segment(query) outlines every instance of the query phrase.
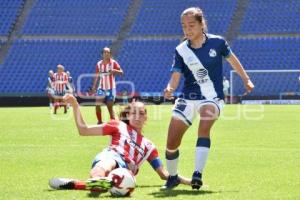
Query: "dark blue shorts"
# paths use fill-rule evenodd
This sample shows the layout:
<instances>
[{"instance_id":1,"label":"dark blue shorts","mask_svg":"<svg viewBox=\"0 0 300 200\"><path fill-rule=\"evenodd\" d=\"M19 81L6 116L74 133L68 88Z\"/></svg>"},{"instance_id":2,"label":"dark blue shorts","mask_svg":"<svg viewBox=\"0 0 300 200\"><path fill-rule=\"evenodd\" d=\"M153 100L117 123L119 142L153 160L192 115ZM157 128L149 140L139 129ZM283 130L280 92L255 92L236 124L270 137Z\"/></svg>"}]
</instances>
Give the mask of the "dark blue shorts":
<instances>
[{"instance_id":1,"label":"dark blue shorts","mask_svg":"<svg viewBox=\"0 0 300 200\"><path fill-rule=\"evenodd\" d=\"M115 101L116 91L115 89L106 90L100 89L98 89L97 92L97 96L100 97L104 97L105 102L108 101L113 101L113 102Z\"/></svg>"}]
</instances>

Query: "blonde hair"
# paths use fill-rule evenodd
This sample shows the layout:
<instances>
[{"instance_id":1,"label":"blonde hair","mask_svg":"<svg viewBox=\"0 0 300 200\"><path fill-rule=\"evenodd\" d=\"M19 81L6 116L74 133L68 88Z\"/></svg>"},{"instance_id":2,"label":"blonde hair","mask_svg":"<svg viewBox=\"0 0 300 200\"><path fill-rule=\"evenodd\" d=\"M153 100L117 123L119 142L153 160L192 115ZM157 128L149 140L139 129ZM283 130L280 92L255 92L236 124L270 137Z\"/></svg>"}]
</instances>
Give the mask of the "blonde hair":
<instances>
[{"instance_id":1,"label":"blonde hair","mask_svg":"<svg viewBox=\"0 0 300 200\"><path fill-rule=\"evenodd\" d=\"M205 33L209 32L208 31L206 20L203 13L202 9L198 7L191 7L186 9L182 12L181 17L185 16L190 15L194 16L196 20L197 21L203 25L203 32Z\"/></svg>"}]
</instances>

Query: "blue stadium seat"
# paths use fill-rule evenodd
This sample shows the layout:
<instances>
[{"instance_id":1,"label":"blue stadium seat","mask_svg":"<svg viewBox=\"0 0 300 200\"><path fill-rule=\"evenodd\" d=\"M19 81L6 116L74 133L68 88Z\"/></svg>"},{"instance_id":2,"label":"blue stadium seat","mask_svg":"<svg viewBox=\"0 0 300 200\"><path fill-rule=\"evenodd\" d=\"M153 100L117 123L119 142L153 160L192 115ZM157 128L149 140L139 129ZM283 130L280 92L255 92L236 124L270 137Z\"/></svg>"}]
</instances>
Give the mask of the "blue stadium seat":
<instances>
[{"instance_id":1,"label":"blue stadium seat","mask_svg":"<svg viewBox=\"0 0 300 200\"><path fill-rule=\"evenodd\" d=\"M112 0L108 1L86 0L53 0L49 1L45 0L39 0L35 4L23 29L23 34L30 35L115 35L117 34L127 12L131 0Z\"/></svg>"},{"instance_id":2,"label":"blue stadium seat","mask_svg":"<svg viewBox=\"0 0 300 200\"><path fill-rule=\"evenodd\" d=\"M159 1L143 0L142 4L135 22L131 31L131 35L151 35L155 34L162 35L181 35L182 31L180 21L180 13L185 9L189 7L193 7L198 6L202 8L206 18L207 18L209 31L215 34L224 34L226 33L235 9L236 7L236 0L228 0L224 1L216 0L169 0Z\"/></svg>"},{"instance_id":3,"label":"blue stadium seat","mask_svg":"<svg viewBox=\"0 0 300 200\"><path fill-rule=\"evenodd\" d=\"M43 95L46 86L48 70L52 69L55 70L57 64L62 63L66 69L70 71L75 81L76 81L81 74L86 73L94 73L95 69L95 65L99 57L102 48L111 44L111 40L28 40L18 39L13 45L3 65L0 69L0 81L6 84L0 84L0 93L33 93ZM81 85L82 91L86 91L91 84L91 78L84 78ZM9 85L9 88L4 87Z\"/></svg>"},{"instance_id":4,"label":"blue stadium seat","mask_svg":"<svg viewBox=\"0 0 300 200\"><path fill-rule=\"evenodd\" d=\"M299 70L300 56L300 52L297 50L300 45L300 37L264 37L262 38L245 38L236 39L233 43L232 48L234 52L239 58L243 65L248 70ZM251 95L255 96L256 95L279 95L280 92L287 92L296 91L300 92L300 87L298 79L299 73L288 73L284 75L280 74L256 74L251 77L256 86L257 86ZM242 94L244 90L241 80L235 79L234 85L236 86L234 89L234 94ZM231 68L227 62L226 63L224 69L224 75L229 79Z\"/></svg>"},{"instance_id":5,"label":"blue stadium seat","mask_svg":"<svg viewBox=\"0 0 300 200\"><path fill-rule=\"evenodd\" d=\"M243 20L241 28L241 32L245 34L270 33L299 33L300 29L300 16L299 18L300 0L281 1L263 0L265 1L257 0L251 0Z\"/></svg>"},{"instance_id":6,"label":"blue stadium seat","mask_svg":"<svg viewBox=\"0 0 300 200\"><path fill-rule=\"evenodd\" d=\"M0 35L3 36L8 36L12 29L12 28L16 21L24 2L23 0L1 0L0 3Z\"/></svg>"},{"instance_id":7,"label":"blue stadium seat","mask_svg":"<svg viewBox=\"0 0 300 200\"><path fill-rule=\"evenodd\" d=\"M118 56L119 61L123 68L125 73L123 77L118 80L125 81L132 81L134 85L137 92L162 92L170 77L170 69L172 64L174 49L179 44L179 40L174 39L170 40L157 40L152 39L148 40L126 40L121 50L119 58ZM121 87L117 89L121 91L125 88Z\"/></svg>"}]
</instances>

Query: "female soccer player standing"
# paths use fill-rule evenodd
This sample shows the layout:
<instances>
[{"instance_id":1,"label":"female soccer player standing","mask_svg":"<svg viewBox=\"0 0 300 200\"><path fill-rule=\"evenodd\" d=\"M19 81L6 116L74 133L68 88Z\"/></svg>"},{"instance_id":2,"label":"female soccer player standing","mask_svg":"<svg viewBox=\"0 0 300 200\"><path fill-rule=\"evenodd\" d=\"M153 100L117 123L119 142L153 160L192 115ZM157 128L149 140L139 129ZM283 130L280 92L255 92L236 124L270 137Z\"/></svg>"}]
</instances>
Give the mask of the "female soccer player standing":
<instances>
[{"instance_id":1,"label":"female soccer player standing","mask_svg":"<svg viewBox=\"0 0 300 200\"><path fill-rule=\"evenodd\" d=\"M166 151L167 169L170 175L166 183L162 188L171 189L179 184L177 173L177 169L179 154L179 148L183 135L191 124L196 114L200 113L200 121L198 131L198 138L196 143L195 162L195 170L192 176L192 189L199 189L202 185L202 173L207 160L210 147L210 130L220 113L222 107L224 96L223 92L222 57L226 59L237 72L242 79L247 92L251 92L254 86L238 59L231 50L224 38L207 33L207 26L201 9L197 7L192 7L183 11L181 15L181 23L186 40L176 47L175 54L174 63L171 70L172 73L170 81L164 91L164 95L166 99L172 99L172 93L178 86L181 75L183 75L185 79L182 96L176 100L169 126Z\"/></svg>"},{"instance_id":2,"label":"female soccer player standing","mask_svg":"<svg viewBox=\"0 0 300 200\"><path fill-rule=\"evenodd\" d=\"M112 58L112 56L110 48L106 47L102 49L102 60L99 61L96 66L96 74L93 82L92 91L96 92L96 115L98 120L98 124L99 124L103 123L102 119L101 108L101 103L105 103L109 112L110 118L111 119L115 119L113 108L114 103L116 94L116 87L115 76L118 75L123 75L123 71L117 61ZM98 82L98 87L97 85Z\"/></svg>"}]
</instances>

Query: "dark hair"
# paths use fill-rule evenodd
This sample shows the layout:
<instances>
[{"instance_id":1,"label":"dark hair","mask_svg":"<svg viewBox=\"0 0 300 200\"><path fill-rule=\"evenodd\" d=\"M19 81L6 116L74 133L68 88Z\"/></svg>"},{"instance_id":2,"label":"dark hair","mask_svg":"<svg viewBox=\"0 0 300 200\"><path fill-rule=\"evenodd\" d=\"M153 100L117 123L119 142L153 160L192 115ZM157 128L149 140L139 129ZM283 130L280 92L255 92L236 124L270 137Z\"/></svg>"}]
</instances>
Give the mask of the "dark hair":
<instances>
[{"instance_id":1,"label":"dark hair","mask_svg":"<svg viewBox=\"0 0 300 200\"><path fill-rule=\"evenodd\" d=\"M204 33L208 32L207 24L203 13L202 9L198 7L191 7L186 9L182 12L181 17L188 15L191 15L195 17L196 21L198 21L198 22L203 24L203 31Z\"/></svg>"},{"instance_id":2,"label":"dark hair","mask_svg":"<svg viewBox=\"0 0 300 200\"><path fill-rule=\"evenodd\" d=\"M129 124L129 120L128 117L130 110L131 109L130 104L125 107L123 109L119 114L119 119L124 122L124 123Z\"/></svg>"},{"instance_id":3,"label":"dark hair","mask_svg":"<svg viewBox=\"0 0 300 200\"><path fill-rule=\"evenodd\" d=\"M137 102L132 102L134 103L131 103L124 107L119 114L119 119L125 123L129 125L129 121L128 116L130 112L133 108L133 104ZM145 107L145 111L147 114L147 111Z\"/></svg>"}]
</instances>

